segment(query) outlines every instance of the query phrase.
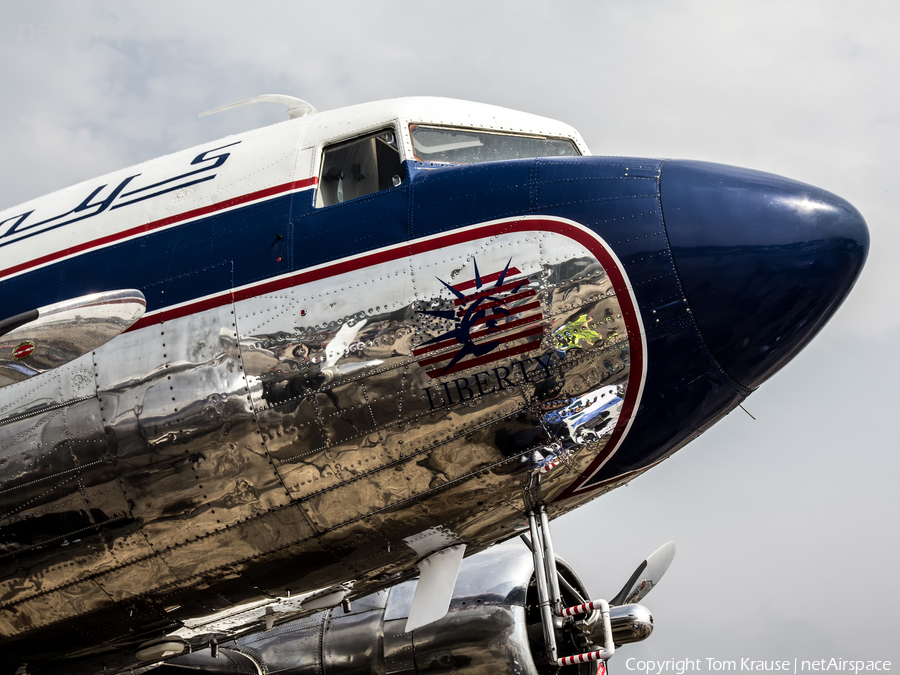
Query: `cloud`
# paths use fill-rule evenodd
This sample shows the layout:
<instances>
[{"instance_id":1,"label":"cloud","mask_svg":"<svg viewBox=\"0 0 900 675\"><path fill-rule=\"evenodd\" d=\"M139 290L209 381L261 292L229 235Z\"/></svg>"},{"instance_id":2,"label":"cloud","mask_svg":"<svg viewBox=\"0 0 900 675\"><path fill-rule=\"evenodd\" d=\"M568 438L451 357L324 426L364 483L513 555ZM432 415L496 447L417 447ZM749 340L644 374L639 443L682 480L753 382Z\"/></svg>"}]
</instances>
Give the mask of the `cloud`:
<instances>
[{"instance_id":1,"label":"cloud","mask_svg":"<svg viewBox=\"0 0 900 675\"><path fill-rule=\"evenodd\" d=\"M824 187L852 201L868 219L873 241L869 264L847 304L811 347L747 402L759 423L738 412L644 477L563 519L555 527L560 548L598 593L614 594L642 558L671 537L679 540L679 554L664 582L647 600L657 616L657 634L624 654L663 659L734 655L882 658L889 648L891 619L857 622L874 602L888 607L900 600L900 588L889 572L870 561L896 558L894 414L900 305L895 288L900 229L895 227L896 153L900 140L898 5L887 2L666 2L645 0L631 3L547 2L395 2L289 3L285 2L5 3L0 10L2 73L0 208L155 156L285 118L283 108L261 104L197 120L198 112L263 93L299 95L321 109L402 95L443 95L488 102L561 119L579 128L595 153L704 159L771 171Z\"/></svg>"}]
</instances>

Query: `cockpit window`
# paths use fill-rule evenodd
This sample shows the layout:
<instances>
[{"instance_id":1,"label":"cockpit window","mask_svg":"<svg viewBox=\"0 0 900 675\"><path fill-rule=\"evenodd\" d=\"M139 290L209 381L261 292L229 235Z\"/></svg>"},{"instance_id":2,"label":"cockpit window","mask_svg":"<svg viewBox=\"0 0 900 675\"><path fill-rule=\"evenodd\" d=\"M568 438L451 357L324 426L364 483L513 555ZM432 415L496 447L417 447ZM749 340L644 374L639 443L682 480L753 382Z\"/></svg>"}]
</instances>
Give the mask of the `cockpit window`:
<instances>
[{"instance_id":1,"label":"cockpit window","mask_svg":"<svg viewBox=\"0 0 900 675\"><path fill-rule=\"evenodd\" d=\"M328 206L380 191L400 184L402 173L400 156L394 128L387 128L335 144L324 148L316 202L317 207Z\"/></svg>"},{"instance_id":2,"label":"cockpit window","mask_svg":"<svg viewBox=\"0 0 900 675\"><path fill-rule=\"evenodd\" d=\"M411 124L410 131L415 157L423 161L465 164L524 158L567 156L576 156L580 154L574 143L568 139L528 135L519 135L489 131Z\"/></svg>"}]
</instances>

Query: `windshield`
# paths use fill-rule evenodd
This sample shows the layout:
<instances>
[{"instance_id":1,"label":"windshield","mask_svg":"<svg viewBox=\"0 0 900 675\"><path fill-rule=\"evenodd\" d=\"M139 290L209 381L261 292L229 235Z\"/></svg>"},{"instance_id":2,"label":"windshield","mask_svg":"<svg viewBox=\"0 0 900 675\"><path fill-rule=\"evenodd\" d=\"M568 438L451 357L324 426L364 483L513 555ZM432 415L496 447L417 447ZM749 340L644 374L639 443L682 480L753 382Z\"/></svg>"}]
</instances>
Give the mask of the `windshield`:
<instances>
[{"instance_id":1,"label":"windshield","mask_svg":"<svg viewBox=\"0 0 900 675\"><path fill-rule=\"evenodd\" d=\"M443 127L436 127L413 124L409 127L416 159L423 161L463 164L525 158L568 156L576 156L581 155L574 143L568 139L518 135L477 130Z\"/></svg>"}]
</instances>

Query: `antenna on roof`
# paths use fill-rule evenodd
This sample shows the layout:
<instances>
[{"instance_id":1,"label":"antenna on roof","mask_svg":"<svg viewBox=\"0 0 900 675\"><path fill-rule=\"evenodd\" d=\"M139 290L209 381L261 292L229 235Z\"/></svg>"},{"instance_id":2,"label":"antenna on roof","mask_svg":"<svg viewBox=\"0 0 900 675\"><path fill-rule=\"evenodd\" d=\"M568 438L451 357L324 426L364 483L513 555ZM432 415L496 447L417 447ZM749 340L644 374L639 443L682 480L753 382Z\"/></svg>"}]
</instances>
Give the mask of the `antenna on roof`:
<instances>
[{"instance_id":1,"label":"antenna on roof","mask_svg":"<svg viewBox=\"0 0 900 675\"><path fill-rule=\"evenodd\" d=\"M291 96L275 94L265 94L200 113L197 117L201 117L249 104L260 103L276 103L288 106L288 114L291 119L299 118L318 111L311 104L301 99Z\"/></svg>"}]
</instances>

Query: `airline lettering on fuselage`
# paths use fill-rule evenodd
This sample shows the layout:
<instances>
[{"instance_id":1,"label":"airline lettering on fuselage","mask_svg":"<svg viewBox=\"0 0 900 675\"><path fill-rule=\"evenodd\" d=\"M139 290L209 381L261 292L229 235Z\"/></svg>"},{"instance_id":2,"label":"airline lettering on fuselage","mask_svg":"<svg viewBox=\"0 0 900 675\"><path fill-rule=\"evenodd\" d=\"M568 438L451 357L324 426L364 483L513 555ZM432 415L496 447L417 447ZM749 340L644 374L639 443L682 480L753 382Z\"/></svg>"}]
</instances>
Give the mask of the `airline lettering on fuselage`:
<instances>
[{"instance_id":1,"label":"airline lettering on fuselage","mask_svg":"<svg viewBox=\"0 0 900 675\"><path fill-rule=\"evenodd\" d=\"M227 152L211 156L209 154L238 144L242 141L236 142L200 153L190 162L191 166L212 163L196 169L140 187L133 187L131 182L142 174L137 174L125 178L104 197L99 198L109 185L102 185L93 190L82 202L67 212L35 222L27 222L34 210L0 221L0 247L34 235L95 216L108 210L113 210L213 179L217 175L207 173L222 166L231 154Z\"/></svg>"},{"instance_id":2,"label":"airline lettering on fuselage","mask_svg":"<svg viewBox=\"0 0 900 675\"><path fill-rule=\"evenodd\" d=\"M551 352L534 357L511 362L508 366L499 366L488 370L477 372L449 381L441 382L439 386L426 387L421 390L426 394L431 410L444 407L507 389L511 389L523 383L535 383L546 379L552 375L551 364L558 356ZM515 383L511 378L520 374L522 379Z\"/></svg>"},{"instance_id":3,"label":"airline lettering on fuselage","mask_svg":"<svg viewBox=\"0 0 900 675\"><path fill-rule=\"evenodd\" d=\"M530 286L530 279L508 261L502 270L482 276L473 257L474 278L451 285L442 279L438 279L453 295L451 308L448 301L442 308L421 310L417 313L452 323L452 327L420 345L412 352L418 359L417 363L434 379L477 367L492 366L503 360L538 350L542 347L544 328L540 322L543 316L536 290ZM515 387L519 384L543 380L551 375L550 364L555 355L551 353L516 360L423 388L432 410Z\"/></svg>"}]
</instances>

